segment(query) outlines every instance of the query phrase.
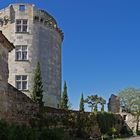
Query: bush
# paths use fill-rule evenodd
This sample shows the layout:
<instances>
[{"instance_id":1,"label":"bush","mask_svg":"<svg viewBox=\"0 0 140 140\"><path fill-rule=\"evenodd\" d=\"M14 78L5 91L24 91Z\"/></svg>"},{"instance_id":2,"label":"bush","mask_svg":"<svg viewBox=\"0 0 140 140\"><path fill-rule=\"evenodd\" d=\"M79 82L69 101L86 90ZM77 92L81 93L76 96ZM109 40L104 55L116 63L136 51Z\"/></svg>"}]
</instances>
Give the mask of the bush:
<instances>
[{"instance_id":1,"label":"bush","mask_svg":"<svg viewBox=\"0 0 140 140\"><path fill-rule=\"evenodd\" d=\"M0 120L0 140L7 140L8 138L7 133L8 135L8 129L9 131L8 125L4 120Z\"/></svg>"},{"instance_id":2,"label":"bush","mask_svg":"<svg viewBox=\"0 0 140 140\"><path fill-rule=\"evenodd\" d=\"M112 128L116 129L114 128L115 124L115 118L114 114L105 112L98 112L97 115L97 119L100 129L101 133L104 134L108 134L112 135L113 134L112 129Z\"/></svg>"},{"instance_id":3,"label":"bush","mask_svg":"<svg viewBox=\"0 0 140 140\"><path fill-rule=\"evenodd\" d=\"M63 137L64 133L63 129L57 128L52 129L44 128L43 128L40 133L39 140L63 140Z\"/></svg>"}]
</instances>

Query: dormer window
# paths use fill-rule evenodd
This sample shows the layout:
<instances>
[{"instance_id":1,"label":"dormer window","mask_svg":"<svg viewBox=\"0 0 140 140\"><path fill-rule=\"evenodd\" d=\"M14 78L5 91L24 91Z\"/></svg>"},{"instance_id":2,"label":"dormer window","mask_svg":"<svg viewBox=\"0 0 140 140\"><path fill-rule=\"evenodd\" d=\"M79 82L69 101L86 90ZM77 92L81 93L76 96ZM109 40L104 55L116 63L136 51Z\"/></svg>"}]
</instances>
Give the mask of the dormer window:
<instances>
[{"instance_id":1,"label":"dormer window","mask_svg":"<svg viewBox=\"0 0 140 140\"><path fill-rule=\"evenodd\" d=\"M25 5L19 5L19 11L25 11Z\"/></svg>"}]
</instances>

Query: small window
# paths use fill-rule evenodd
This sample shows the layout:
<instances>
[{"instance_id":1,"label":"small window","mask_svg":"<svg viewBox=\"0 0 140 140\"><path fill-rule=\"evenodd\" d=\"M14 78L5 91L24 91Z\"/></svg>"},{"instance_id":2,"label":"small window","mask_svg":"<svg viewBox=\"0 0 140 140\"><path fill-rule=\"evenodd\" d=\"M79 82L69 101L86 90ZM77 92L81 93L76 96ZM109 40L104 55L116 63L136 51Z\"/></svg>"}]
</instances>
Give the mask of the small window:
<instances>
[{"instance_id":1,"label":"small window","mask_svg":"<svg viewBox=\"0 0 140 140\"><path fill-rule=\"evenodd\" d=\"M37 16L35 16L34 19L34 21L39 21L39 17Z\"/></svg>"},{"instance_id":2,"label":"small window","mask_svg":"<svg viewBox=\"0 0 140 140\"><path fill-rule=\"evenodd\" d=\"M123 119L126 120L127 116L128 115L123 115Z\"/></svg>"},{"instance_id":3,"label":"small window","mask_svg":"<svg viewBox=\"0 0 140 140\"><path fill-rule=\"evenodd\" d=\"M28 60L28 53L27 46L25 45L19 45L15 47L15 58L17 61L21 61L22 60L23 61Z\"/></svg>"},{"instance_id":4,"label":"small window","mask_svg":"<svg viewBox=\"0 0 140 140\"><path fill-rule=\"evenodd\" d=\"M19 5L19 10L21 11L25 11L25 5Z\"/></svg>"},{"instance_id":5,"label":"small window","mask_svg":"<svg viewBox=\"0 0 140 140\"><path fill-rule=\"evenodd\" d=\"M43 23L44 19L42 18L41 17L40 22Z\"/></svg>"},{"instance_id":6,"label":"small window","mask_svg":"<svg viewBox=\"0 0 140 140\"><path fill-rule=\"evenodd\" d=\"M24 19L17 19L16 22L16 32L22 32L26 33L27 31L28 20Z\"/></svg>"},{"instance_id":7,"label":"small window","mask_svg":"<svg viewBox=\"0 0 140 140\"><path fill-rule=\"evenodd\" d=\"M27 84L27 79L28 81L27 75L16 75L15 79L16 83L16 88L19 90L27 90L28 89Z\"/></svg>"}]
</instances>

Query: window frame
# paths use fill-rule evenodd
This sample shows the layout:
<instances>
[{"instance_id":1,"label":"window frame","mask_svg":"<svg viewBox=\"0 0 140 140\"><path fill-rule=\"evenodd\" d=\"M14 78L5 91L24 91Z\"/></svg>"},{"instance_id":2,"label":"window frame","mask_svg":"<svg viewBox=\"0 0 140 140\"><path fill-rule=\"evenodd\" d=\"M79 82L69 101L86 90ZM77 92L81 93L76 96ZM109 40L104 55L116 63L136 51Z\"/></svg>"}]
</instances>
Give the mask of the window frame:
<instances>
[{"instance_id":1,"label":"window frame","mask_svg":"<svg viewBox=\"0 0 140 140\"><path fill-rule=\"evenodd\" d=\"M15 87L20 91L27 91L28 89L28 76L27 75L15 75ZM23 83L25 83L26 81L26 89L22 87L24 86ZM20 88L18 88L17 83L20 83ZM23 78L25 76L26 76L26 79L24 81ZM19 76L20 78L18 81L17 77Z\"/></svg>"},{"instance_id":2,"label":"window frame","mask_svg":"<svg viewBox=\"0 0 140 140\"><path fill-rule=\"evenodd\" d=\"M28 33L28 19L16 19L15 26L16 33ZM26 27L26 31L24 31L24 27ZM26 20L27 23L26 24L24 23ZM18 24L18 22L19 22L19 23ZM18 30L18 28L19 28L19 29Z\"/></svg>"},{"instance_id":3,"label":"window frame","mask_svg":"<svg viewBox=\"0 0 140 140\"><path fill-rule=\"evenodd\" d=\"M26 6L24 5L19 5L19 11L24 12L26 10Z\"/></svg>"},{"instance_id":4,"label":"window frame","mask_svg":"<svg viewBox=\"0 0 140 140\"><path fill-rule=\"evenodd\" d=\"M15 48L15 60L18 61L28 61L28 46L26 45L16 45ZM26 59L24 59L24 53L26 53ZM26 48L24 51L23 47L27 47ZM20 58L17 57L20 56ZM18 48L20 49L17 49ZM20 55L19 56L19 54L20 54Z\"/></svg>"}]
</instances>

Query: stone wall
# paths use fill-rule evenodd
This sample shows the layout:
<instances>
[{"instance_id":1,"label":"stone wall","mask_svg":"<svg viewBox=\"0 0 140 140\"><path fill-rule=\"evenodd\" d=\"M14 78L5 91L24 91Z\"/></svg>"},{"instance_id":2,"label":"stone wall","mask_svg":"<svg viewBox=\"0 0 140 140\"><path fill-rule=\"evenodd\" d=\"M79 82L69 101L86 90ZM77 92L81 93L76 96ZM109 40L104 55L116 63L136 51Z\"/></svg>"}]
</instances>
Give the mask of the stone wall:
<instances>
[{"instance_id":1,"label":"stone wall","mask_svg":"<svg viewBox=\"0 0 140 140\"><path fill-rule=\"evenodd\" d=\"M0 92L5 92L7 90L8 78L8 49L3 46L4 45L0 43Z\"/></svg>"},{"instance_id":2,"label":"stone wall","mask_svg":"<svg viewBox=\"0 0 140 140\"><path fill-rule=\"evenodd\" d=\"M0 92L3 93L7 91L8 85L8 76L9 72L8 69L8 52L9 52L14 48L13 44L10 43L7 39L2 33L2 31L0 31Z\"/></svg>"},{"instance_id":3,"label":"stone wall","mask_svg":"<svg viewBox=\"0 0 140 140\"><path fill-rule=\"evenodd\" d=\"M24 123L28 124L32 118L37 118L37 117L39 110L39 106L31 100L28 96L14 88L12 85L8 84L8 52L12 50L14 47L0 31L0 118L6 119L9 122L13 122Z\"/></svg>"},{"instance_id":4,"label":"stone wall","mask_svg":"<svg viewBox=\"0 0 140 140\"><path fill-rule=\"evenodd\" d=\"M83 128L84 129L85 129L83 133L86 132L88 132L89 135L93 137L98 137L98 139L101 135L101 129L100 129L97 116L98 116L96 113L86 112L82 112L71 110L56 109L54 108L49 107L45 107L43 111L43 117L46 118L47 123L48 121L48 126L54 127L61 127L68 131L70 130L72 134L70 135L74 135L74 133L76 133L80 126L82 131ZM105 114L106 118L107 116L109 117L104 120L108 120L111 116L114 116L114 120L115 119L112 127L116 128L118 134L120 133L124 126L124 122L125 123L121 115L119 114L112 114L105 112L106 116ZM102 113L104 112L100 113L99 112L99 116L101 114L101 115L105 113ZM106 126L108 124L109 122L106 122ZM45 125L45 120L44 123ZM110 121L112 121L111 119ZM111 128L110 129L111 131Z\"/></svg>"},{"instance_id":5,"label":"stone wall","mask_svg":"<svg viewBox=\"0 0 140 140\"><path fill-rule=\"evenodd\" d=\"M33 119L37 118L38 112L39 112L39 108L37 104L33 102L30 98L12 86L13 85L8 84L8 92L4 93L6 94L1 94L0 99L0 117L6 119L9 123L16 122L22 124L22 123L27 124L29 124L30 120Z\"/></svg>"},{"instance_id":6,"label":"stone wall","mask_svg":"<svg viewBox=\"0 0 140 140\"><path fill-rule=\"evenodd\" d=\"M140 117L137 121L137 116L135 115L130 114L130 113L123 112L119 114L123 117L123 118L126 124L126 127L132 130L134 134L136 134L137 128L137 122L138 124L138 129L140 132Z\"/></svg>"}]
</instances>

